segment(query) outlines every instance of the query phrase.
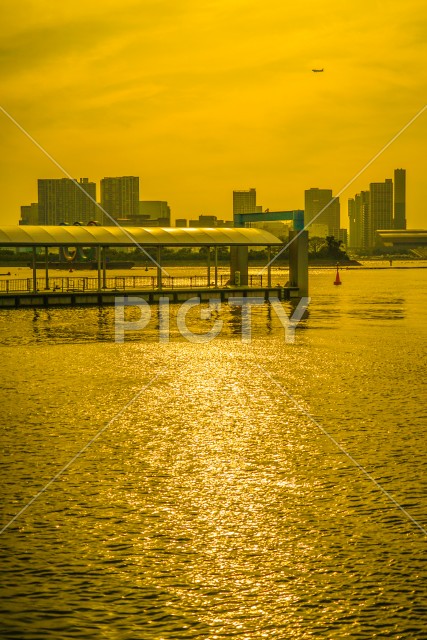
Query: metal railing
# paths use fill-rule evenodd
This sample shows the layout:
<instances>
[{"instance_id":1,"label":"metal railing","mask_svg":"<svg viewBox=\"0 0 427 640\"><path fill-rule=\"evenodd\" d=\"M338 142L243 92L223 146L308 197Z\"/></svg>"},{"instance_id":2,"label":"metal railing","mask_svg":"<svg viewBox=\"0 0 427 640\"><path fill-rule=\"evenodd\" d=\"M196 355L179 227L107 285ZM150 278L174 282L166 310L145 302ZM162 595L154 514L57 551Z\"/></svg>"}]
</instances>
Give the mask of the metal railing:
<instances>
[{"instance_id":1,"label":"metal railing","mask_svg":"<svg viewBox=\"0 0 427 640\"><path fill-rule=\"evenodd\" d=\"M153 276L116 276L98 280L98 277L49 277L47 288L45 278L36 278L36 287L38 292L48 291L69 292L104 291L151 290L158 289L157 277ZM162 289L198 288L216 287L212 276L209 283L207 275L195 275L193 276L162 276ZM33 278L9 279L0 280L0 292L4 293L33 292ZM267 275L248 275L248 286L253 287L267 286ZM217 283L220 288L231 284L229 274L220 274Z\"/></svg>"}]
</instances>

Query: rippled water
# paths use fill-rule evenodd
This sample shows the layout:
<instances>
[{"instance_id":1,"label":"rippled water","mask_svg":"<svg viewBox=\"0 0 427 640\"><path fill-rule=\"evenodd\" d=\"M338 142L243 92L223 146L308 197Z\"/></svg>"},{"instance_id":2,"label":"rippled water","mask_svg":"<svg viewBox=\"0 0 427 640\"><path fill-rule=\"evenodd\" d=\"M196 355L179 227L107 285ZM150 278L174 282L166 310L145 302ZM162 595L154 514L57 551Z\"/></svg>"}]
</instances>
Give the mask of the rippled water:
<instances>
[{"instance_id":1,"label":"rippled water","mask_svg":"<svg viewBox=\"0 0 427 640\"><path fill-rule=\"evenodd\" d=\"M427 527L425 443L426 439L425 368L427 326L426 270L343 272L343 287L334 287L332 271L320 271L311 275L312 299L307 318L300 323L294 344L285 344L283 327L268 304L253 309L253 342L242 344L240 311L224 305L217 316L224 322L220 336L208 344L191 344L177 331L173 308L170 343L158 344L158 309L146 329L129 335L124 344L114 344L113 308L1 311L3 524L7 523L103 428L102 434L3 532L1 637L31 639L104 638L108 640L198 638L425 638L427 634L425 535L322 431L322 427L423 527ZM195 311L189 324L202 333L211 327L213 320L196 318Z\"/></svg>"}]
</instances>

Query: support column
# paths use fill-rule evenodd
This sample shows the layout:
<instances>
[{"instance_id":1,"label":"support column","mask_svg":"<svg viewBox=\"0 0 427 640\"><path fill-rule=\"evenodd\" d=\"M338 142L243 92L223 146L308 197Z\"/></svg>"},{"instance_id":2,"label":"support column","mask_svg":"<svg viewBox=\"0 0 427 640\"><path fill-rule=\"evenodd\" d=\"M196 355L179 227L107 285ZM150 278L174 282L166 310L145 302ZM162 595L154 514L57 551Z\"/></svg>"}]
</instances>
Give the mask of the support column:
<instances>
[{"instance_id":1,"label":"support column","mask_svg":"<svg viewBox=\"0 0 427 640\"><path fill-rule=\"evenodd\" d=\"M268 246L267 257L268 261L267 272L267 284L270 289L271 285L271 247L270 245Z\"/></svg>"},{"instance_id":2,"label":"support column","mask_svg":"<svg viewBox=\"0 0 427 640\"><path fill-rule=\"evenodd\" d=\"M45 290L49 290L50 289L49 284L49 272L48 261L49 259L48 248L46 245L45 250Z\"/></svg>"},{"instance_id":3,"label":"support column","mask_svg":"<svg viewBox=\"0 0 427 640\"><path fill-rule=\"evenodd\" d=\"M98 245L96 249L97 255L97 266L98 284L98 291L101 291L101 247Z\"/></svg>"},{"instance_id":4,"label":"support column","mask_svg":"<svg viewBox=\"0 0 427 640\"><path fill-rule=\"evenodd\" d=\"M210 283L211 265L210 250L210 246L208 246L207 249L208 253L207 254L207 275L208 287L210 287Z\"/></svg>"},{"instance_id":5,"label":"support column","mask_svg":"<svg viewBox=\"0 0 427 640\"><path fill-rule=\"evenodd\" d=\"M235 276L236 272L240 272L240 283L243 287L248 285L248 246L230 246L230 273L231 285L235 284Z\"/></svg>"},{"instance_id":6,"label":"support column","mask_svg":"<svg viewBox=\"0 0 427 640\"><path fill-rule=\"evenodd\" d=\"M32 264L33 288L33 292L37 292L37 278L36 261L37 255L36 248L37 247L33 246L32 251Z\"/></svg>"},{"instance_id":7,"label":"support column","mask_svg":"<svg viewBox=\"0 0 427 640\"><path fill-rule=\"evenodd\" d=\"M303 231L291 230L289 234L289 282L291 286L297 286L299 289L299 295L302 297L308 296L309 281L308 276L308 230Z\"/></svg>"},{"instance_id":8,"label":"support column","mask_svg":"<svg viewBox=\"0 0 427 640\"><path fill-rule=\"evenodd\" d=\"M102 288L106 290L106 248L104 245L102 248Z\"/></svg>"},{"instance_id":9,"label":"support column","mask_svg":"<svg viewBox=\"0 0 427 640\"><path fill-rule=\"evenodd\" d=\"M162 278L161 257L161 246L158 246L157 249L157 288L162 291Z\"/></svg>"},{"instance_id":10,"label":"support column","mask_svg":"<svg viewBox=\"0 0 427 640\"><path fill-rule=\"evenodd\" d=\"M218 248L219 247L215 246L214 251L214 263L215 283L215 288L218 288Z\"/></svg>"}]
</instances>

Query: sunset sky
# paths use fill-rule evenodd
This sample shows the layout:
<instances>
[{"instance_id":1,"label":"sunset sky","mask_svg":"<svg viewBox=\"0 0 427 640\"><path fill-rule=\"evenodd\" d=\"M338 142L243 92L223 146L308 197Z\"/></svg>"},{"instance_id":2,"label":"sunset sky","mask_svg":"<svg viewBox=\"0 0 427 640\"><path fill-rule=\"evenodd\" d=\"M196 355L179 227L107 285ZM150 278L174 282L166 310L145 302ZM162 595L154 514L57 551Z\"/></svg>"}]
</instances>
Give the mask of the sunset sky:
<instances>
[{"instance_id":1,"label":"sunset sky","mask_svg":"<svg viewBox=\"0 0 427 640\"><path fill-rule=\"evenodd\" d=\"M336 194L427 102L427 16L425 0L350 2L302 0L298 2L237 0L113 0L61 3L43 0L15 2L3 0L1 23L1 104L74 178L87 177L98 182L103 176L140 175L141 199L168 200L174 218L211 214L231 219L233 189L256 187L259 203L271 210L303 208L304 188L332 188ZM342 224L347 225L347 199L374 181L392 177L394 168L407 168L407 226L427 228L427 109L341 197ZM20 206L37 200L37 179L65 176L4 114L0 112L2 225L18 223ZM310 69L324 67L325 73L314 74Z\"/></svg>"}]
</instances>

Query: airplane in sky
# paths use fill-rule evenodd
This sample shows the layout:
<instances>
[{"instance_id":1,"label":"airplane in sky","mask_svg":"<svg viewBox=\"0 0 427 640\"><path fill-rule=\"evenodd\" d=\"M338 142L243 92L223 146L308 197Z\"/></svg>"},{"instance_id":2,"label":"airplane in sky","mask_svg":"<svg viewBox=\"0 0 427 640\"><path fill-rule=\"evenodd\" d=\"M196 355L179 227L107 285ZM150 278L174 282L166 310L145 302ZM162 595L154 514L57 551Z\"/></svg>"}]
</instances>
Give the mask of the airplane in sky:
<instances>
[{"instance_id":1,"label":"airplane in sky","mask_svg":"<svg viewBox=\"0 0 427 640\"><path fill-rule=\"evenodd\" d=\"M323 67L322 69L312 69L312 72L317 73L324 72L324 71Z\"/></svg>"}]
</instances>

